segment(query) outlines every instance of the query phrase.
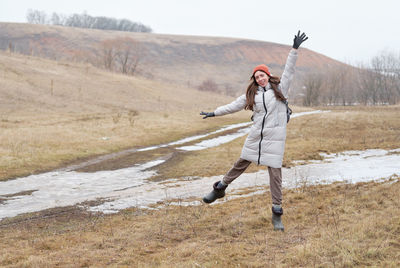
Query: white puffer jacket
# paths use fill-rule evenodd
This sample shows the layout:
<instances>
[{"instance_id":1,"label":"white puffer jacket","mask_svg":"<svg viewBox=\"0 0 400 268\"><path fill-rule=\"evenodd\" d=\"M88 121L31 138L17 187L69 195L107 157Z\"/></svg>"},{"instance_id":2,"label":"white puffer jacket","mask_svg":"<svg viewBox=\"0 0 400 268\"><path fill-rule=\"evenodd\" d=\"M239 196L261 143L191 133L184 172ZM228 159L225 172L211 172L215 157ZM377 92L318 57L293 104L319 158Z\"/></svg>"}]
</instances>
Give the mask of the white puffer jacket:
<instances>
[{"instance_id":1,"label":"white puffer jacket","mask_svg":"<svg viewBox=\"0 0 400 268\"><path fill-rule=\"evenodd\" d=\"M265 88L259 87L255 99L255 105L253 108L253 125L242 149L241 158L255 163L259 165L264 165L274 168L278 168L282 167L283 156L284 152L286 136L286 128L287 120L286 105L281 101L277 100L269 83ZM281 79L279 88L287 99L289 87L295 71L295 66L297 58L297 49L291 49ZM231 103L217 108L214 112L216 116L220 116L240 111L245 108L246 102L246 95L244 94Z\"/></svg>"}]
</instances>

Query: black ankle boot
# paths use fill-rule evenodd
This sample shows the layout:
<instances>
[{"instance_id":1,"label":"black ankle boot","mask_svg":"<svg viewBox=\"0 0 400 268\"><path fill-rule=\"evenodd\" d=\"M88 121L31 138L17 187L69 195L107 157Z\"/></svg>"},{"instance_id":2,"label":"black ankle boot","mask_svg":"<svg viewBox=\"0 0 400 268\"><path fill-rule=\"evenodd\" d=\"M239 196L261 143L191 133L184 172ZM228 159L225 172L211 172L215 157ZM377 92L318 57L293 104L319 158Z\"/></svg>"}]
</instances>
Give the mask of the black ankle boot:
<instances>
[{"instance_id":1,"label":"black ankle boot","mask_svg":"<svg viewBox=\"0 0 400 268\"><path fill-rule=\"evenodd\" d=\"M215 182L213 186L213 190L210 193L203 197L203 201L206 203L211 203L215 201L217 199L221 198L225 196L225 190L227 187L227 185L223 186L221 185L219 181L217 182Z\"/></svg>"},{"instance_id":2,"label":"black ankle boot","mask_svg":"<svg viewBox=\"0 0 400 268\"><path fill-rule=\"evenodd\" d=\"M284 227L282 222L281 219L281 215L283 214L283 210L281 206L279 205L273 205L272 208L272 222L275 231L284 231Z\"/></svg>"}]
</instances>

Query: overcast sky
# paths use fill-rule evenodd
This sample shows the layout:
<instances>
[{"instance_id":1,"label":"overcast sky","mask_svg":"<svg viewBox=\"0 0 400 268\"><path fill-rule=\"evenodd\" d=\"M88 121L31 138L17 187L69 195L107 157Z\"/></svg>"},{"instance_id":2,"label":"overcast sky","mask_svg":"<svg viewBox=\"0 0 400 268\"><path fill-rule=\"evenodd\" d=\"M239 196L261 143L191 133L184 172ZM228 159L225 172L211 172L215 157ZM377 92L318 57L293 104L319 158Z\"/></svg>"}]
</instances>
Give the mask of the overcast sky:
<instances>
[{"instance_id":1,"label":"overcast sky","mask_svg":"<svg viewBox=\"0 0 400 268\"><path fill-rule=\"evenodd\" d=\"M253 39L291 45L295 33L299 29L305 32L310 37L303 45L312 50L330 57L347 63L356 64L360 62L366 62L383 51L388 51L400 53L400 0L300 0L296 1L282 0L135 0L35 0L0 0L0 22L26 22L26 14L29 9L44 11L50 15L54 12L68 15L85 12L92 16L105 16L120 19L125 18L135 22L139 22L152 28L155 33L187 35L220 36Z\"/></svg>"}]
</instances>

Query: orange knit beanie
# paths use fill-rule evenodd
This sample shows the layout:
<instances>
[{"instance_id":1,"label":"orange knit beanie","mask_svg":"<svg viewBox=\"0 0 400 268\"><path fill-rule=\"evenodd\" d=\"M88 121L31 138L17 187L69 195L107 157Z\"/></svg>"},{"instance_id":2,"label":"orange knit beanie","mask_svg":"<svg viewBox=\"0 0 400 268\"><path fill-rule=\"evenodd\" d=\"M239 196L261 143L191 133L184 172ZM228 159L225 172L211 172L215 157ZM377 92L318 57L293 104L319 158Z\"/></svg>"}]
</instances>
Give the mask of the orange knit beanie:
<instances>
[{"instance_id":1,"label":"orange knit beanie","mask_svg":"<svg viewBox=\"0 0 400 268\"><path fill-rule=\"evenodd\" d=\"M265 72L268 76L272 76L271 75L269 71L269 68L264 64L263 64L256 66L253 70L253 77L255 73L255 72L260 71L261 71Z\"/></svg>"}]
</instances>

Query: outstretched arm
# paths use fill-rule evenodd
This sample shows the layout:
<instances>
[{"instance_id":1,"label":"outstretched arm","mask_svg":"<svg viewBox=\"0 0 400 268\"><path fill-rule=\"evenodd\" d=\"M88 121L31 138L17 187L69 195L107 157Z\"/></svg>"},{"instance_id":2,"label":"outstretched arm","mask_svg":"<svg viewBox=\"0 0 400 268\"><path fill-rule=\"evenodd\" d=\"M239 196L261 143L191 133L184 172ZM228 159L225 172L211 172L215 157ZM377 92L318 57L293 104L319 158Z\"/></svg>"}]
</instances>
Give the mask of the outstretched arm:
<instances>
[{"instance_id":1,"label":"outstretched arm","mask_svg":"<svg viewBox=\"0 0 400 268\"><path fill-rule=\"evenodd\" d=\"M209 117L226 115L227 114L234 113L239 111L245 108L246 102L246 97L245 95L241 95L241 96L231 103L223 106L218 107L214 112L201 112L200 115L204 115L203 119L205 119Z\"/></svg>"}]
</instances>

